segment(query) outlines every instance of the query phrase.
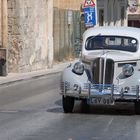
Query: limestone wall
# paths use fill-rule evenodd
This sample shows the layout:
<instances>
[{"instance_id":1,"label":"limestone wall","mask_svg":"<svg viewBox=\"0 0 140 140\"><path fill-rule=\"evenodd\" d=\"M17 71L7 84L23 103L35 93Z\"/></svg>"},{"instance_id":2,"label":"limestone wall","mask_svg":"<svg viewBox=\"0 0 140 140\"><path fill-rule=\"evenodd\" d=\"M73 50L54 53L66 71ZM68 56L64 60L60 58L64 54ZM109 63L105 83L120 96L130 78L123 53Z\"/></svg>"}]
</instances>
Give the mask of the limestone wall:
<instances>
[{"instance_id":1,"label":"limestone wall","mask_svg":"<svg viewBox=\"0 0 140 140\"><path fill-rule=\"evenodd\" d=\"M74 49L75 43L77 43L76 38L79 37L80 27L79 18L80 12L80 8L81 0L53 0L54 5L52 5L55 14L51 15L54 12L49 12L50 5L48 9L48 3L52 0L8 0L8 37L9 59L8 57L9 63L9 72L24 72L42 69L46 68L49 64L51 65L50 61L52 56L53 50L49 46L53 45L52 40L54 43L53 47L54 49L54 55L55 61L61 61L67 58L72 54ZM72 20L69 26L68 22L68 10L72 11ZM51 20L53 17L53 27L51 27ZM51 35L53 30L53 36ZM50 26L50 28L47 27Z\"/></svg>"},{"instance_id":2,"label":"limestone wall","mask_svg":"<svg viewBox=\"0 0 140 140\"><path fill-rule=\"evenodd\" d=\"M9 35L8 33L9 40L9 71L12 72L24 72L42 69L46 67L47 65L47 0L8 0L8 29Z\"/></svg>"}]
</instances>

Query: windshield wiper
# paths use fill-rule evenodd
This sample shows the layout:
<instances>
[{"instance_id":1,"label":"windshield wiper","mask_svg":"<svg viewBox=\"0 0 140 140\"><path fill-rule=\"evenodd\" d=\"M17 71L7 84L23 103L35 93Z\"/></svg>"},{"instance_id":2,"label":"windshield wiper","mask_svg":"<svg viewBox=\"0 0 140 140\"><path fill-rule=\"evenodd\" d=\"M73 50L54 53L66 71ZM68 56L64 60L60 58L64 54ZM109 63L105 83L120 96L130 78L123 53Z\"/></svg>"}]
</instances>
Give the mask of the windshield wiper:
<instances>
[{"instance_id":1,"label":"windshield wiper","mask_svg":"<svg viewBox=\"0 0 140 140\"><path fill-rule=\"evenodd\" d=\"M100 33L96 35L91 37L92 38L88 38L87 41L88 41L97 37L97 36L101 36L101 33Z\"/></svg>"}]
</instances>

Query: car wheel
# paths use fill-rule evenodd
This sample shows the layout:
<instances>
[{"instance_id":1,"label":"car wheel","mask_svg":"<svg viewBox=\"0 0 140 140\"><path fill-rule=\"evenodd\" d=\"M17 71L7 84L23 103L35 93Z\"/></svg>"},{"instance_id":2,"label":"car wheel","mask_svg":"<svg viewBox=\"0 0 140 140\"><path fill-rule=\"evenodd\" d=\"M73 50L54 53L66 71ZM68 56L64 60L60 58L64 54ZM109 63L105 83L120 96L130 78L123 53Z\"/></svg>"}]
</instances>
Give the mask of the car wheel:
<instances>
[{"instance_id":1,"label":"car wheel","mask_svg":"<svg viewBox=\"0 0 140 140\"><path fill-rule=\"evenodd\" d=\"M72 97L67 97L69 96L65 97L63 95L62 99L63 109L65 113L72 113L74 106L74 98Z\"/></svg>"},{"instance_id":2,"label":"car wheel","mask_svg":"<svg viewBox=\"0 0 140 140\"><path fill-rule=\"evenodd\" d=\"M140 101L135 101L135 113L139 115L140 115Z\"/></svg>"}]
</instances>

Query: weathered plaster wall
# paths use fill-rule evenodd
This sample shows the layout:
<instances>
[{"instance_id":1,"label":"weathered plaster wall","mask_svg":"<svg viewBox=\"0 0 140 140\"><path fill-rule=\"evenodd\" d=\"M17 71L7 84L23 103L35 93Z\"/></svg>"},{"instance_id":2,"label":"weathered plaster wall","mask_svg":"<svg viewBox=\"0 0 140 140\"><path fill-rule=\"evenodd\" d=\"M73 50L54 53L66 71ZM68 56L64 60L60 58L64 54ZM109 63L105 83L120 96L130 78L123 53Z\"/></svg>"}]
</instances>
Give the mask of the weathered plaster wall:
<instances>
[{"instance_id":1,"label":"weathered plaster wall","mask_svg":"<svg viewBox=\"0 0 140 140\"><path fill-rule=\"evenodd\" d=\"M54 60L57 61L62 61L66 59L70 59L74 57L74 50L79 40L77 39L80 38L80 7L82 0L54 0L54 21L53 25L54 33Z\"/></svg>"},{"instance_id":2,"label":"weathered plaster wall","mask_svg":"<svg viewBox=\"0 0 140 140\"><path fill-rule=\"evenodd\" d=\"M9 39L9 71L12 72L24 72L42 69L46 67L47 65L47 0L8 0L8 29L9 35L8 33Z\"/></svg>"},{"instance_id":3,"label":"weathered plaster wall","mask_svg":"<svg viewBox=\"0 0 140 140\"><path fill-rule=\"evenodd\" d=\"M1 22L1 10L2 12L1 5L1 0L0 1L0 48L2 45L2 32L1 28L2 30L1 25L2 27Z\"/></svg>"}]
</instances>

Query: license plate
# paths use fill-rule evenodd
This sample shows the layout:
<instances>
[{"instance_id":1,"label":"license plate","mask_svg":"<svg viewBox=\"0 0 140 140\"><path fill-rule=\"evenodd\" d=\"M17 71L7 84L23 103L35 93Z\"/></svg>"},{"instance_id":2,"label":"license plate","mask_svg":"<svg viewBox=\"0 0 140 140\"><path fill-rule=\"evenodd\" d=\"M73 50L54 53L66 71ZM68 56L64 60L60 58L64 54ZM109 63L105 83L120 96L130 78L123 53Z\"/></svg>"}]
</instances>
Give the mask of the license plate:
<instances>
[{"instance_id":1,"label":"license plate","mask_svg":"<svg viewBox=\"0 0 140 140\"><path fill-rule=\"evenodd\" d=\"M114 102L111 97L106 98L108 97L94 97L96 98L91 98L90 102L91 104L95 104L108 105L113 105L114 103Z\"/></svg>"}]
</instances>

